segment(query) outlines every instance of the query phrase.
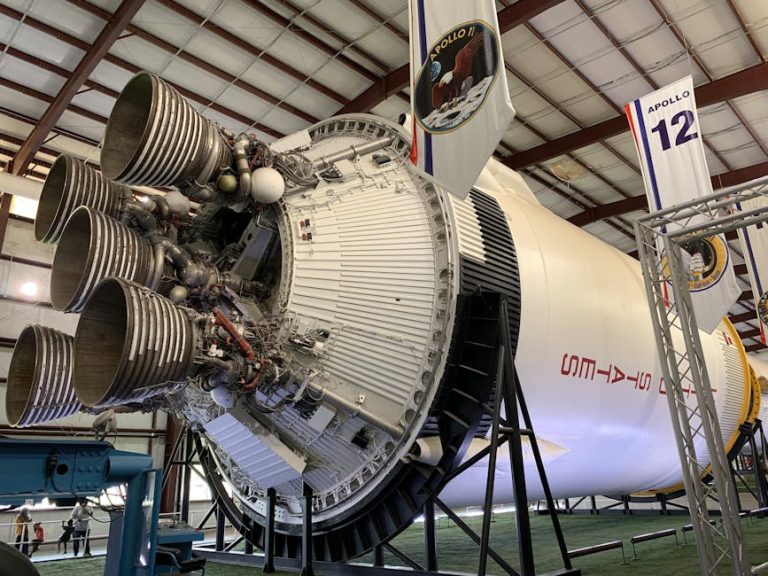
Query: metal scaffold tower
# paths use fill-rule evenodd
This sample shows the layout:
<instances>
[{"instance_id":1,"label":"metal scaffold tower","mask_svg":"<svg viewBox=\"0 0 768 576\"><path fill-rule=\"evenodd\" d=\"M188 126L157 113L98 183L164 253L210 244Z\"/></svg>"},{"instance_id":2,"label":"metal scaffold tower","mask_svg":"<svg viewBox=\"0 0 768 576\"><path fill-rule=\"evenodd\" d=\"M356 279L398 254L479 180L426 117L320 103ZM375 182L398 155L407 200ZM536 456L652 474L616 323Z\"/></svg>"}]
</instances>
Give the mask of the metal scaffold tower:
<instances>
[{"instance_id":1,"label":"metal scaffold tower","mask_svg":"<svg viewBox=\"0 0 768 576\"><path fill-rule=\"evenodd\" d=\"M663 371L666 393L681 461L692 522L696 536L701 573L707 576L722 575L747 576L752 573L743 541L736 488L730 471L688 286L689 272L683 261L683 248L692 242L768 221L766 207L742 210L742 204L756 198L768 196L768 177L653 213L637 221L635 228L639 254ZM708 502L710 497L719 503L722 515L721 524L709 520ZM696 454L705 449L709 457ZM714 482L706 482L710 472Z\"/></svg>"}]
</instances>

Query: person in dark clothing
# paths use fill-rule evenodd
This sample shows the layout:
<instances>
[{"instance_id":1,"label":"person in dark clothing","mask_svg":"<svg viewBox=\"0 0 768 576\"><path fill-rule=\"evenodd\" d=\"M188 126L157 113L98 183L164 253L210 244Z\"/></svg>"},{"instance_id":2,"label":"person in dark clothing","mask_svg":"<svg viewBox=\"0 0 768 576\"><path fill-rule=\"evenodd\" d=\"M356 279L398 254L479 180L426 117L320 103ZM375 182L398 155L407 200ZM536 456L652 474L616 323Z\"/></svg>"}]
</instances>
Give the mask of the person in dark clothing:
<instances>
[{"instance_id":1,"label":"person in dark clothing","mask_svg":"<svg viewBox=\"0 0 768 576\"><path fill-rule=\"evenodd\" d=\"M16 535L15 546L18 551L19 549L24 556L29 556L29 525L32 519L29 508L23 505L15 519Z\"/></svg>"},{"instance_id":2,"label":"person in dark clothing","mask_svg":"<svg viewBox=\"0 0 768 576\"><path fill-rule=\"evenodd\" d=\"M69 519L65 525L64 521L61 522L61 527L63 531L59 538L57 542L57 554L61 549L63 544L64 554L68 553L67 552L67 544L73 536L74 530L73 520Z\"/></svg>"}]
</instances>

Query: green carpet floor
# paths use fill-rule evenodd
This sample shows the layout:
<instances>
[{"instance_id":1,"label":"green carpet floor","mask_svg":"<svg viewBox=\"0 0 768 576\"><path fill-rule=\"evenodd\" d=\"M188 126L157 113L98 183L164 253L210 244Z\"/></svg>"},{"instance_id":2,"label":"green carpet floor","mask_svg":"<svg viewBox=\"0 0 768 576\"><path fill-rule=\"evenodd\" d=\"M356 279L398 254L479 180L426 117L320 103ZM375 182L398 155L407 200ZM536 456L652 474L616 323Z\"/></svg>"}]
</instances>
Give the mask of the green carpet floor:
<instances>
[{"instance_id":1,"label":"green carpet floor","mask_svg":"<svg viewBox=\"0 0 768 576\"><path fill-rule=\"evenodd\" d=\"M688 533L688 545L684 545L679 529L689 521L685 516L560 516L568 548L572 549L613 540L624 541L627 563L623 564L620 550L613 550L573 560L575 567L581 568L585 576L694 576L699 574L696 549L691 543L693 537ZM437 526L438 555L441 569L462 572L475 572L477 564L477 546L447 519L440 519ZM537 572L542 573L562 567L549 520L545 517L532 516L532 525ZM492 525L492 545L513 567L517 567L516 556L516 537L513 514L498 514ZM37 564L42 576L61 576L75 574L79 576L102 576L104 558L50 562ZM743 520L743 529L750 559L753 564L768 562L768 519ZM423 534L421 524L416 524L399 536L394 543L398 548L418 561L422 560ZM637 545L638 560L633 559L630 538L635 535L676 527L681 546L676 546L674 538L670 537ZM236 576L261 574L259 569L213 564L208 565L207 576ZM481 518L466 518L467 523L479 532ZM393 564L403 564L392 556L385 552L385 562ZM488 573L503 574L491 560Z\"/></svg>"}]
</instances>

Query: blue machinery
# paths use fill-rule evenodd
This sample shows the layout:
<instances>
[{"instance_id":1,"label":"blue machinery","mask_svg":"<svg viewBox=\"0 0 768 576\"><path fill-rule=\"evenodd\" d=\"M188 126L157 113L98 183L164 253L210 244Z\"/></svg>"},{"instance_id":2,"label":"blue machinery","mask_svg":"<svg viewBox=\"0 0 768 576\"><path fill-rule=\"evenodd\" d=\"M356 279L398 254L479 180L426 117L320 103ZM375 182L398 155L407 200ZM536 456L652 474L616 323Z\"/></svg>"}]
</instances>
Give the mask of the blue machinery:
<instances>
[{"instance_id":1,"label":"blue machinery","mask_svg":"<svg viewBox=\"0 0 768 576\"><path fill-rule=\"evenodd\" d=\"M152 458L147 455L117 450L106 442L88 441L46 441L0 439L0 470L6 471L0 475L0 504L20 505L29 500L38 501L45 497L53 500L72 501L80 497L98 496L105 488L127 483L127 495L123 512L112 515L105 576L153 576L154 570L160 492L162 480L162 472L152 468Z\"/></svg>"}]
</instances>

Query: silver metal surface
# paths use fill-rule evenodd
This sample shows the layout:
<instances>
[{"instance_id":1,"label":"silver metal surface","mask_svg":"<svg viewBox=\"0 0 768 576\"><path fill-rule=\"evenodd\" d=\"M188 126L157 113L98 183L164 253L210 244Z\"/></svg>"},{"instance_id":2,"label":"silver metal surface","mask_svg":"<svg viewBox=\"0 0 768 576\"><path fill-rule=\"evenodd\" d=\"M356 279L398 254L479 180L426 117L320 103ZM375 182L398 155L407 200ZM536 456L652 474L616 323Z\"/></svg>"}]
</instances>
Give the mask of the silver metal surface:
<instances>
[{"instance_id":1,"label":"silver metal surface","mask_svg":"<svg viewBox=\"0 0 768 576\"><path fill-rule=\"evenodd\" d=\"M745 576L752 573L741 531L739 502L724 445L690 294L687 287L687 274L682 258L681 244L695 235L710 235L768 220L768 213L741 220L728 212L727 208L766 193L765 180L748 183L654 213L637 221L635 228L639 253L664 375L664 382L682 467L702 574L714 576L728 570L735 576ZM708 507L710 497L720 504L723 521L719 524L710 522ZM705 439L711 469L707 469L707 460L696 453L696 439ZM695 391L695 406L686 405L686 390ZM673 338L673 327L679 327L682 332L682 342ZM707 484L704 479L710 474L714 477L714 484ZM668 290L672 290L673 302L669 299Z\"/></svg>"},{"instance_id":2,"label":"silver metal surface","mask_svg":"<svg viewBox=\"0 0 768 576\"><path fill-rule=\"evenodd\" d=\"M122 185L110 181L101 173L79 160L62 154L56 159L49 172L42 190L34 226L35 236L38 241L53 243L58 240L70 215L80 206L89 206L110 216L117 216L122 201L131 195L130 189Z\"/></svg>"},{"instance_id":3,"label":"silver metal surface","mask_svg":"<svg viewBox=\"0 0 768 576\"><path fill-rule=\"evenodd\" d=\"M109 278L99 284L86 303L76 332L74 346L75 368L73 382L78 398L87 406L107 406L141 401L167 391L189 375L195 350L195 329L193 320L188 313L165 298L148 289L123 279Z\"/></svg>"},{"instance_id":4,"label":"silver metal surface","mask_svg":"<svg viewBox=\"0 0 768 576\"><path fill-rule=\"evenodd\" d=\"M19 427L33 426L68 416L78 411L81 406L75 395L72 385L73 357L73 337L48 327L37 325L32 325L24 328L18 339L14 349L9 370L6 394L6 413L11 425Z\"/></svg>"},{"instance_id":5,"label":"silver metal surface","mask_svg":"<svg viewBox=\"0 0 768 576\"><path fill-rule=\"evenodd\" d=\"M111 276L121 277L145 285L151 281L155 264L152 247L149 241L113 218L91 208L83 206L73 212L62 233L55 254L51 276L51 301L54 309L78 313L83 307L87 298L101 280Z\"/></svg>"},{"instance_id":6,"label":"silver metal surface","mask_svg":"<svg viewBox=\"0 0 768 576\"><path fill-rule=\"evenodd\" d=\"M101 157L101 165L107 177L126 184L135 183L148 186L168 186L194 181L204 185L219 167L230 164L230 152L214 123L200 114L168 83L146 72L141 72L133 77L124 88L114 106L107 125Z\"/></svg>"}]
</instances>

